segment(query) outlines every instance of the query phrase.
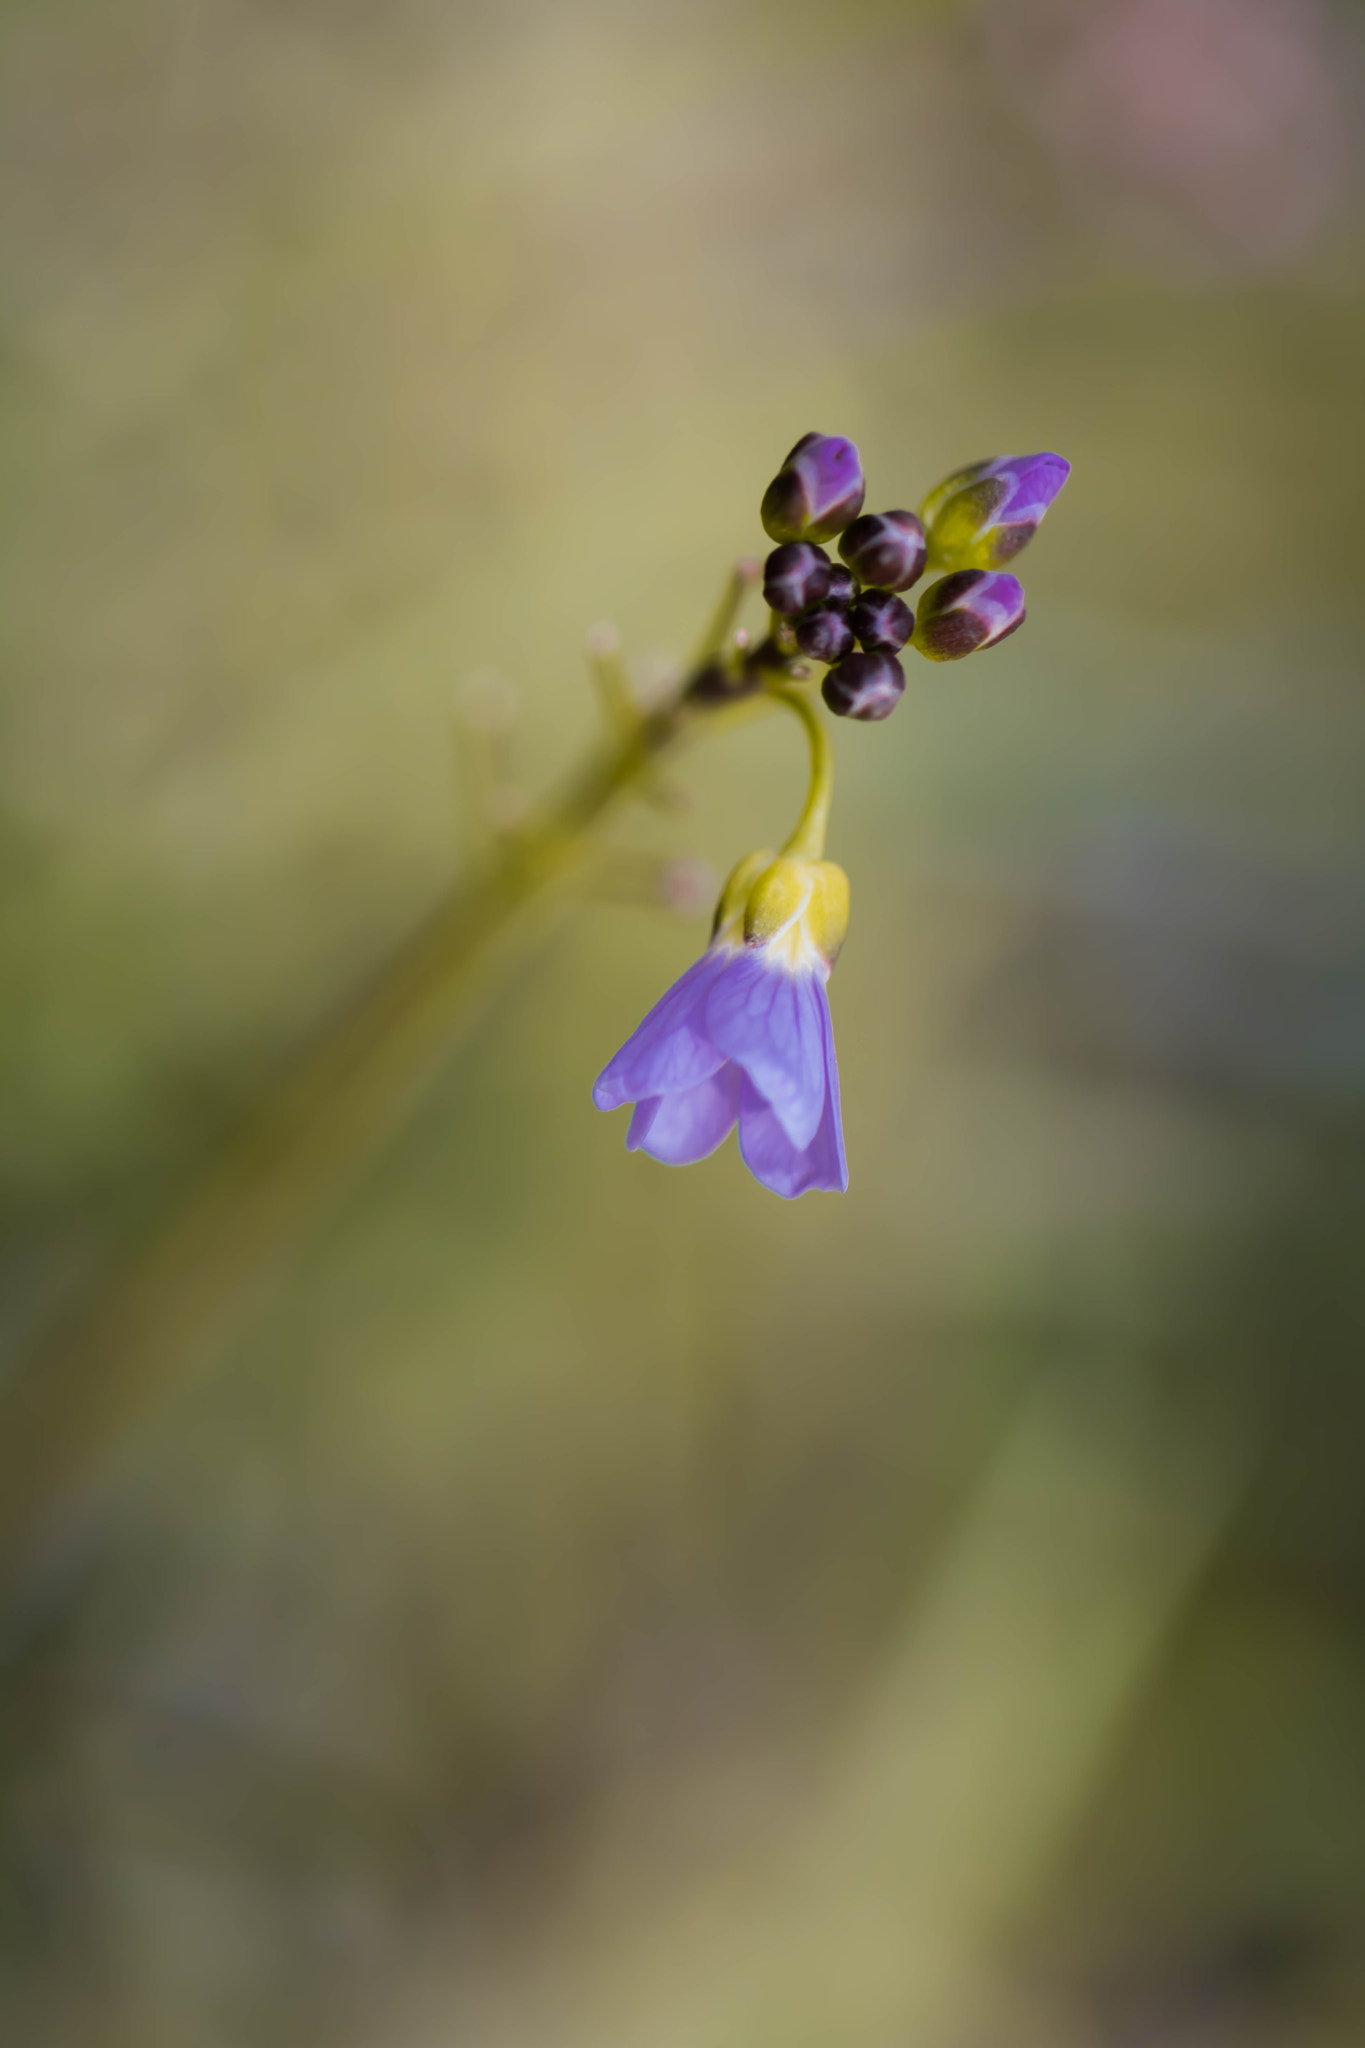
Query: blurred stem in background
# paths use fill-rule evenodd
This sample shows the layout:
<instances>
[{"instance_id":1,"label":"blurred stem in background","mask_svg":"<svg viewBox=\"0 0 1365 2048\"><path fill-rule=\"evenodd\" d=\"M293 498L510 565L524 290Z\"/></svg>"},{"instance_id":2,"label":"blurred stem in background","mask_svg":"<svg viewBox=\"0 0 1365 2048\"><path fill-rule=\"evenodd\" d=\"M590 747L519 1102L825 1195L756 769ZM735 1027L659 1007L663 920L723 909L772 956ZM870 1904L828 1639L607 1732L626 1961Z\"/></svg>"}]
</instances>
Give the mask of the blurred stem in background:
<instances>
[{"instance_id":1,"label":"blurred stem in background","mask_svg":"<svg viewBox=\"0 0 1365 2048\"><path fill-rule=\"evenodd\" d=\"M567 887L591 861L596 829L626 794L655 794L659 763L701 735L714 735L783 701L803 720L816 758L828 742L811 707L791 689L764 686L798 672L768 640L751 651L735 619L757 576L756 563L737 563L678 691L665 707L647 713L636 707L619 651L598 629L588 656L606 713L607 736L555 804L499 838L497 850L455 889L349 1009L324 1030L278 1092L266 1100L205 1177L54 1345L38 1352L8 1386L0 1412L0 1593L14 1586L95 1470L176 1374L188 1371L227 1330L265 1272L297 1246L319 1211L393 1132L443 1066L497 958L565 903Z\"/></svg>"}]
</instances>

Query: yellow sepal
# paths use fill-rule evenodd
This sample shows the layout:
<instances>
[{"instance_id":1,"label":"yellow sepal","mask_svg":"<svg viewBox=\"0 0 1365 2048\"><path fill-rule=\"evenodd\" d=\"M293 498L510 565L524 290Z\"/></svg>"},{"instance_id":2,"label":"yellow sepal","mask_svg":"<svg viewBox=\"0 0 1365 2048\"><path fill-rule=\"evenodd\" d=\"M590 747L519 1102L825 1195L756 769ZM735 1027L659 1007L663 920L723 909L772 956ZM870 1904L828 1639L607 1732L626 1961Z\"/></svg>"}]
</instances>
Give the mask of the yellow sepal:
<instances>
[{"instance_id":1,"label":"yellow sepal","mask_svg":"<svg viewBox=\"0 0 1365 2048\"><path fill-rule=\"evenodd\" d=\"M781 947L792 968L808 964L811 950L830 967L837 956L847 929L849 913L849 885L844 871L832 862L808 862L785 856L772 861L751 884L744 916L745 943L760 947Z\"/></svg>"},{"instance_id":2,"label":"yellow sepal","mask_svg":"<svg viewBox=\"0 0 1365 2048\"><path fill-rule=\"evenodd\" d=\"M742 940L746 905L755 880L774 861L773 849L761 849L746 856L737 863L726 880L714 916L711 938L713 944L722 940L738 945Z\"/></svg>"},{"instance_id":3,"label":"yellow sepal","mask_svg":"<svg viewBox=\"0 0 1365 2048\"><path fill-rule=\"evenodd\" d=\"M813 863L811 871L814 881L811 902L807 912L807 922L813 944L829 966L833 965L846 937L850 913L850 885L845 871L834 862Z\"/></svg>"}]
</instances>

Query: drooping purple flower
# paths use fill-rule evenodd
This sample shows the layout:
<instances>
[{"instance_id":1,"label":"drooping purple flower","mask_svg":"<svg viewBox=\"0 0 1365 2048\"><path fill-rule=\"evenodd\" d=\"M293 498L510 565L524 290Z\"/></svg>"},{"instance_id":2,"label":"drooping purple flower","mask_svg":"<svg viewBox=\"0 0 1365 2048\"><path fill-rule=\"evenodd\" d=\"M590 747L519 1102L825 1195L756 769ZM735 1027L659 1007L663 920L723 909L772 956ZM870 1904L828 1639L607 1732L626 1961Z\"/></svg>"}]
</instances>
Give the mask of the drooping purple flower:
<instances>
[{"instance_id":1,"label":"drooping purple flower","mask_svg":"<svg viewBox=\"0 0 1365 2048\"><path fill-rule=\"evenodd\" d=\"M998 458L969 465L944 480L928 497L920 510L927 532L931 565L939 570L1001 569L1028 544L1070 474L1070 463L1056 454L1044 452L1026 456Z\"/></svg>"},{"instance_id":2,"label":"drooping purple flower","mask_svg":"<svg viewBox=\"0 0 1365 2048\"><path fill-rule=\"evenodd\" d=\"M759 1182L788 1200L811 1190L843 1191L849 1184L842 1135L838 1075L826 984L847 920L847 880L835 865L760 854L739 865L726 887L710 947L657 1004L603 1071L594 1087L594 1102L603 1111L634 1103L626 1144L672 1166L693 1163L714 1152L738 1122L741 1156Z\"/></svg>"},{"instance_id":3,"label":"drooping purple flower","mask_svg":"<svg viewBox=\"0 0 1365 2048\"><path fill-rule=\"evenodd\" d=\"M865 487L859 450L850 439L811 432L795 444L763 497L760 514L765 531L778 543L804 541L821 542L834 538L856 517L863 503Z\"/></svg>"},{"instance_id":4,"label":"drooping purple flower","mask_svg":"<svg viewBox=\"0 0 1365 2048\"><path fill-rule=\"evenodd\" d=\"M1023 625L1026 614L1024 589L1015 577L1005 573L968 570L947 575L928 587L920 599L911 643L922 654L934 661L954 660L996 644Z\"/></svg>"}]
</instances>

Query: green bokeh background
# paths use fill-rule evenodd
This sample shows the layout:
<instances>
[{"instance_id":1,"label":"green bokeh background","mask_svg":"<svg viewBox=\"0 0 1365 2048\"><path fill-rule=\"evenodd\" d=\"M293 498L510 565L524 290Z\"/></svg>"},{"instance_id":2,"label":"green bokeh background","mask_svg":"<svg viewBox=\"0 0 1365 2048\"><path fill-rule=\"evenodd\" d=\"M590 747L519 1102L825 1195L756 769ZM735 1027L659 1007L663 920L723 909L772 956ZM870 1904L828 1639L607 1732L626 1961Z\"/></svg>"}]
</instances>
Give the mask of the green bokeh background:
<instances>
[{"instance_id":1,"label":"green bokeh background","mask_svg":"<svg viewBox=\"0 0 1365 2048\"><path fill-rule=\"evenodd\" d=\"M509 966L411 1123L330 1208L211 1358L191 1360L69 1505L1 1642L0 2034L25 2048L465 2048L1349 2047L1365 2028L1365 1529L1360 1510L1365 1341L1365 716L1358 661L1361 441L1360 17L1291 0L1190 0L1214 58L1191 67L1165 0L960 6L263 0L10 0L0 18L0 734L0 1130L6 1380L181 1192L266 1083L440 896L473 835L455 753L468 678L493 669L516 690L515 776L538 796L593 739L584 633L611 617L646 692L693 639L783 450L812 425L860 441L873 504L914 502L948 469L992 451L1057 447L1075 475L1025 561L1029 626L986 660L910 669L894 720L840 728L831 853L851 874L854 925L833 986L852 1189L782 1205L726 1150L683 1174L631 1155L589 1099L595 1071L704 940L707 914L589 901ZM619 847L728 865L786 831L803 791L800 735L774 719L699 748L679 770L691 809L615 818ZM1111 156L1052 117L1045 79L1110 22L1102 86L1130 123ZM1322 185L1292 233L1209 208L1206 162L1237 186Z\"/></svg>"}]
</instances>

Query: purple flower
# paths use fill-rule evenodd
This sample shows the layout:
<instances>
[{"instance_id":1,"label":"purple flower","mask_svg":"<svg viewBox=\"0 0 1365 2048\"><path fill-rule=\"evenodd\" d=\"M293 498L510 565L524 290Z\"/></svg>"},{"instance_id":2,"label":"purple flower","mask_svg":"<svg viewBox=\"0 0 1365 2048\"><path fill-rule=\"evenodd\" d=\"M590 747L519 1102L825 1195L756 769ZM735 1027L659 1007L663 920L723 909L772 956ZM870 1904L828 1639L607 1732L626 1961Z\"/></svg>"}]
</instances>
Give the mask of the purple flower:
<instances>
[{"instance_id":1,"label":"purple flower","mask_svg":"<svg viewBox=\"0 0 1365 2048\"><path fill-rule=\"evenodd\" d=\"M1027 456L1000 458L970 465L945 479L928 497L920 511L927 531L931 566L944 570L1001 569L1030 542L1048 509L1070 476L1070 464L1058 455L1045 452Z\"/></svg>"},{"instance_id":2,"label":"purple flower","mask_svg":"<svg viewBox=\"0 0 1365 2048\"><path fill-rule=\"evenodd\" d=\"M834 538L858 515L864 499L864 479L857 445L844 437L808 433L792 448L763 498L760 515L766 532L778 543L821 542Z\"/></svg>"},{"instance_id":3,"label":"purple flower","mask_svg":"<svg viewBox=\"0 0 1365 2048\"><path fill-rule=\"evenodd\" d=\"M606 1067L594 1087L595 1106L604 1111L635 1103L626 1144L672 1166L693 1163L715 1151L738 1121L741 1155L759 1182L786 1199L811 1190L845 1190L848 1180L842 1133L838 1075L826 985L847 921L847 881L835 865L760 853L741 863L725 886L709 950L669 990Z\"/></svg>"}]
</instances>

